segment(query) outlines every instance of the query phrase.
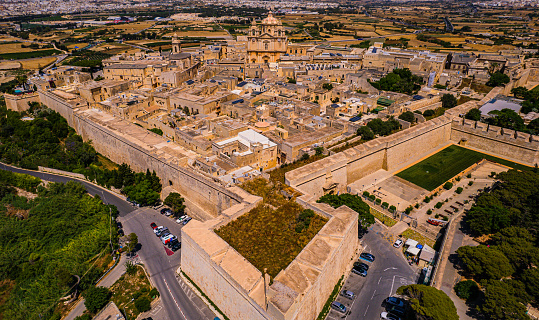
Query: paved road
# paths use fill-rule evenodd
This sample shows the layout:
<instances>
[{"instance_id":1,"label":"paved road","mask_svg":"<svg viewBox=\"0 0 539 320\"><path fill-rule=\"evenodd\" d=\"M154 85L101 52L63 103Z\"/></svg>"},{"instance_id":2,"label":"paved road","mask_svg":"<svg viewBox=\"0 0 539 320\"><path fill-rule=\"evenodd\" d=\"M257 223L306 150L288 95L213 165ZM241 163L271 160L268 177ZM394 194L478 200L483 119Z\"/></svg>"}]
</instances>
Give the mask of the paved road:
<instances>
[{"instance_id":1,"label":"paved road","mask_svg":"<svg viewBox=\"0 0 539 320\"><path fill-rule=\"evenodd\" d=\"M118 220L122 222L126 234L133 232L137 233L141 248L138 253L140 258L148 270L152 282L157 288L161 295L162 305L166 312L161 312L162 316L153 318L157 320L210 319L214 317L204 304L181 280L176 278L176 270L180 262L180 250L170 257L165 254L164 248L150 228L151 220L161 225L165 224L178 235L180 227L171 220L161 215L156 211L150 208L142 208L135 210L135 208L121 197L107 190L87 182L63 176L17 168L0 163L0 169L32 175L48 181L65 183L74 180L84 185L90 194L100 196L104 203L115 205L119 211L119 216Z\"/></svg>"},{"instance_id":2,"label":"paved road","mask_svg":"<svg viewBox=\"0 0 539 320\"><path fill-rule=\"evenodd\" d=\"M361 261L370 265L368 272L368 276L365 278L355 274L351 274L343 287L344 290L349 290L353 292L357 295L356 299L352 301L340 296L337 300L346 305L351 312L345 316L332 310L326 319L333 320L344 318L349 319L379 320L382 311L384 311L383 303L386 298L394 294L399 287L403 285L416 284L418 276L417 269L410 267L400 251L402 249L396 249L386 240L381 237L383 227L375 224L370 228L368 233L362 239L365 246L364 252L372 253L376 258L374 263L370 263L362 260Z\"/></svg>"},{"instance_id":3,"label":"paved road","mask_svg":"<svg viewBox=\"0 0 539 320\"><path fill-rule=\"evenodd\" d=\"M180 238L181 225L176 224L174 220L163 215L158 211L148 207L138 209L126 216L120 218L126 234L133 232L137 234L141 248L137 252L142 262L146 267L153 285L158 289L161 295L162 303L163 307L168 315L168 318L163 317L159 319L179 320L188 319L213 319L215 316L194 293L189 290L187 286L183 284L182 280L177 277L176 272L180 264L181 258L180 250L169 256L165 253L165 248L149 225L154 222L159 226L165 226L169 228L170 232ZM151 317L158 320L158 317Z\"/></svg>"}]
</instances>

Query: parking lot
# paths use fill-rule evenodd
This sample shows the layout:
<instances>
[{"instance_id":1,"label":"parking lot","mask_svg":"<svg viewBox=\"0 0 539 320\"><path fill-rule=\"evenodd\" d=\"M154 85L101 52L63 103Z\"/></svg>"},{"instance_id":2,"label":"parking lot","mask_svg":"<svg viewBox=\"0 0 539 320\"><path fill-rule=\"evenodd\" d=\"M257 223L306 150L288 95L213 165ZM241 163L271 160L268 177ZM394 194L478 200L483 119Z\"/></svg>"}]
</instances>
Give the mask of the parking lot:
<instances>
[{"instance_id":1,"label":"parking lot","mask_svg":"<svg viewBox=\"0 0 539 320\"><path fill-rule=\"evenodd\" d=\"M365 247L364 251L373 254L376 258L374 262L368 262L364 260L358 260L369 265L367 278L350 272L341 290L348 290L354 292L355 298L351 300L340 295L336 300L346 306L347 310L346 314L339 313L338 311L332 309L326 319L332 320L341 319L357 319L376 320L380 319L381 312L385 311L384 304L384 300L388 297L394 295L396 291L400 286L412 284L416 283L419 275L415 269L410 267L400 252L400 249L393 248L392 245L381 237L383 228L377 225L373 225L362 239Z\"/></svg>"}]
</instances>

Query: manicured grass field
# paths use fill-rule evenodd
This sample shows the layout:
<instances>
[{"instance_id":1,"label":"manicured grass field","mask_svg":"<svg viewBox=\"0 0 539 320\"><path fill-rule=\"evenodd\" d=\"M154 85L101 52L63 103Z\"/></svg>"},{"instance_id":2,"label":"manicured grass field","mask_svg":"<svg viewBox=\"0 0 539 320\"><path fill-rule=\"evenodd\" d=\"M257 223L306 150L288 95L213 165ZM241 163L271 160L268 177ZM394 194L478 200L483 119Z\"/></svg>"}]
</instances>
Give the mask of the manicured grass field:
<instances>
[{"instance_id":1,"label":"manicured grass field","mask_svg":"<svg viewBox=\"0 0 539 320\"><path fill-rule=\"evenodd\" d=\"M491 156L455 145L452 145L412 166L398 173L397 176L413 183L427 190L431 191L443 184L450 179L473 164L485 159L520 170L530 170L533 168L523 165L514 163L510 161Z\"/></svg>"}]
</instances>

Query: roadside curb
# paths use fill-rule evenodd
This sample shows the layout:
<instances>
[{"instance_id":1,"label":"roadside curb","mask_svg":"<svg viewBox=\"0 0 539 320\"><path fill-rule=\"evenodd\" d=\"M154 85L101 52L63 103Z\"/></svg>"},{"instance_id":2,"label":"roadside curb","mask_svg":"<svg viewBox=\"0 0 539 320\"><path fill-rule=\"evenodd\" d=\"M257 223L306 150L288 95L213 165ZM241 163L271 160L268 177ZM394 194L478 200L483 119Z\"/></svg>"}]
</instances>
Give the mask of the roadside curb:
<instances>
[{"instance_id":1,"label":"roadside curb","mask_svg":"<svg viewBox=\"0 0 539 320\"><path fill-rule=\"evenodd\" d=\"M225 315L220 312L214 308L211 304L201 293L198 288L195 287L193 283L182 274L184 273L180 271L180 273L176 273L177 277L181 278L183 282L187 284L191 290L191 291L195 293L214 314L219 315L225 319L226 319Z\"/></svg>"}]
</instances>

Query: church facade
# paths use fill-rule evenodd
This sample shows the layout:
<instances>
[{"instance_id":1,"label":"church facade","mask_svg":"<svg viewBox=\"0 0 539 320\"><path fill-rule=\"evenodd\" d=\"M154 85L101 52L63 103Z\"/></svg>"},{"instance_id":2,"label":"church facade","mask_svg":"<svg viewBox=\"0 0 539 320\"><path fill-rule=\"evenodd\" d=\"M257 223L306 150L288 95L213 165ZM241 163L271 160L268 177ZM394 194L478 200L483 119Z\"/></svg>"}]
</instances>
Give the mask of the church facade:
<instances>
[{"instance_id":1,"label":"church facade","mask_svg":"<svg viewBox=\"0 0 539 320\"><path fill-rule=\"evenodd\" d=\"M284 28L281 22L272 15L272 13L269 13L268 17L262 20L261 24L258 24L253 20L252 24L249 30L247 48L247 59L248 63L266 63L279 62L281 55L286 54L288 43Z\"/></svg>"}]
</instances>

